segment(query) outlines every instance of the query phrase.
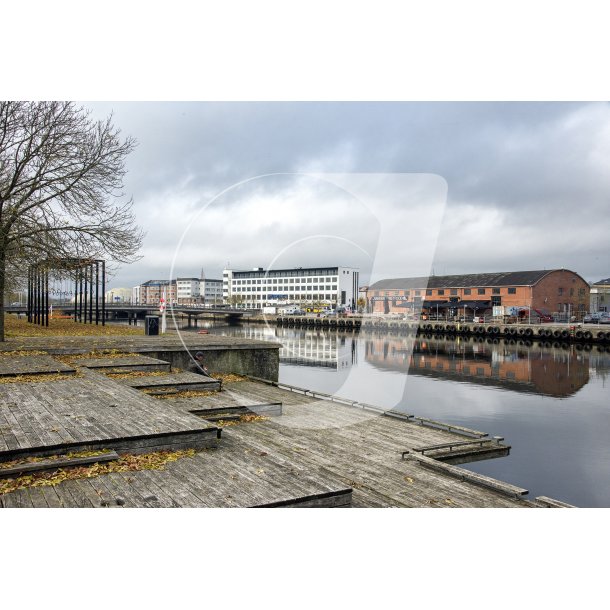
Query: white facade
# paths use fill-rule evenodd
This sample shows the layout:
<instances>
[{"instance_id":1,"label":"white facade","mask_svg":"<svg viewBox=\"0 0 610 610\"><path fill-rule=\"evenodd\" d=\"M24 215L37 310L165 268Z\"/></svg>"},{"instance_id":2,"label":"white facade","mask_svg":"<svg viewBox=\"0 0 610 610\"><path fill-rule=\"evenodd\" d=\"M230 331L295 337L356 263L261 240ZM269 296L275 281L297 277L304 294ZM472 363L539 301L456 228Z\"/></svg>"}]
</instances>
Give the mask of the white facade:
<instances>
[{"instance_id":1,"label":"white facade","mask_svg":"<svg viewBox=\"0 0 610 610\"><path fill-rule=\"evenodd\" d=\"M606 312L610 311L610 278L608 278L591 285L590 294L590 312Z\"/></svg>"},{"instance_id":2,"label":"white facade","mask_svg":"<svg viewBox=\"0 0 610 610\"><path fill-rule=\"evenodd\" d=\"M299 268L275 270L265 270L258 268L248 271L223 270L223 295L225 302L239 307L254 308L291 304L305 306L317 303L325 305L356 307L358 292L359 270L351 267L317 267L315 268Z\"/></svg>"},{"instance_id":3,"label":"white facade","mask_svg":"<svg viewBox=\"0 0 610 610\"><path fill-rule=\"evenodd\" d=\"M224 303L223 296L223 281L214 279L200 279L200 295L202 298L204 304L209 305L220 305Z\"/></svg>"},{"instance_id":4,"label":"white facade","mask_svg":"<svg viewBox=\"0 0 610 610\"><path fill-rule=\"evenodd\" d=\"M178 303L195 302L199 300L200 292L200 280L197 278L176 278L176 289L177 287L176 297Z\"/></svg>"},{"instance_id":5,"label":"white facade","mask_svg":"<svg viewBox=\"0 0 610 610\"><path fill-rule=\"evenodd\" d=\"M114 288L109 290L105 294L105 301L108 303L132 303L132 289L128 288Z\"/></svg>"},{"instance_id":6,"label":"white facade","mask_svg":"<svg viewBox=\"0 0 610 610\"><path fill-rule=\"evenodd\" d=\"M139 285L132 288L132 292L131 301L132 304L140 304L140 285Z\"/></svg>"}]
</instances>

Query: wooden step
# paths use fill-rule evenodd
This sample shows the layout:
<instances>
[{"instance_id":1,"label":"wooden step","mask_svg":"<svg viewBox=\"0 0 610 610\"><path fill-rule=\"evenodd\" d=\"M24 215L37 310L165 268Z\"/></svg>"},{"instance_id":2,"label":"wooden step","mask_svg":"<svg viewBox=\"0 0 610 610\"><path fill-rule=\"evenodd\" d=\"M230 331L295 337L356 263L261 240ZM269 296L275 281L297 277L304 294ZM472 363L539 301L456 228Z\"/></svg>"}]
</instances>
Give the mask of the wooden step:
<instances>
[{"instance_id":1,"label":"wooden step","mask_svg":"<svg viewBox=\"0 0 610 610\"><path fill-rule=\"evenodd\" d=\"M169 362L154 358L145 356L131 356L115 358L90 358L77 360L77 365L101 372L107 373L112 372L147 371L171 371L171 366Z\"/></svg>"},{"instance_id":2,"label":"wooden step","mask_svg":"<svg viewBox=\"0 0 610 610\"><path fill-rule=\"evenodd\" d=\"M220 381L214 378L188 372L181 373L172 373L160 376L148 376L121 378L115 378L114 380L119 383L135 389L159 390L161 393L186 391L191 390L203 390L216 391L220 389Z\"/></svg>"}]
</instances>

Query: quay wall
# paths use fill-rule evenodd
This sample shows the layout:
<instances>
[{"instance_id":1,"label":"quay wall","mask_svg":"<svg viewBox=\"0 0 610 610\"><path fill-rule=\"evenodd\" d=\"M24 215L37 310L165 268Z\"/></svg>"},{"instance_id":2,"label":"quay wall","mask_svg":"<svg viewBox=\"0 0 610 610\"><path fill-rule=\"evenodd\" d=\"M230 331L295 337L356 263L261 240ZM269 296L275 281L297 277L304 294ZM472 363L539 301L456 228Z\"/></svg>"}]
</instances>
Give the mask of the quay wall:
<instances>
[{"instance_id":1,"label":"quay wall","mask_svg":"<svg viewBox=\"0 0 610 610\"><path fill-rule=\"evenodd\" d=\"M490 323L484 324L423 321L419 322L387 319L375 317L320 318L308 316L283 316L275 318L268 318L266 322L275 324L279 326L345 330L357 330L361 329L394 332L410 334L424 333L435 334L449 334L537 341L557 341L567 343L610 343L610 327L594 325L538 324L540 325Z\"/></svg>"},{"instance_id":2,"label":"quay wall","mask_svg":"<svg viewBox=\"0 0 610 610\"><path fill-rule=\"evenodd\" d=\"M223 373L231 373L256 377L271 381L278 381L279 369L279 349L262 349L258 348L248 349L243 348L239 349L215 348L206 347L196 348L189 347L190 354L184 350L162 350L151 352L147 351L147 355L170 362L172 368L187 369L192 362L191 356L198 351L203 351L205 355L204 361L207 368L211 371Z\"/></svg>"}]
</instances>

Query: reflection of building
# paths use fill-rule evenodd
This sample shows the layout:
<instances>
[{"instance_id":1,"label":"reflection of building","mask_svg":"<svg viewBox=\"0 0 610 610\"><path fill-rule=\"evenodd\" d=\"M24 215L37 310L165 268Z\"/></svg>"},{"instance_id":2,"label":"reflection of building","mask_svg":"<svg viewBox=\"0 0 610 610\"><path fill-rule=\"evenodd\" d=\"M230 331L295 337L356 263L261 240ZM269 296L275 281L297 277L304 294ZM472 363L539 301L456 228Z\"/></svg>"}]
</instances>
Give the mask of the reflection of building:
<instances>
[{"instance_id":1,"label":"reflection of building","mask_svg":"<svg viewBox=\"0 0 610 610\"><path fill-rule=\"evenodd\" d=\"M437 309L443 311L448 308L458 311L466 308L469 314L491 310L493 306L516 307L525 307L545 312L584 312L588 309L589 297L589 284L575 272L564 269L548 270L421 277L380 280L369 287L367 294L372 311L389 313L394 312L404 313L407 309L424 310L430 313Z\"/></svg>"},{"instance_id":2,"label":"reflection of building","mask_svg":"<svg viewBox=\"0 0 610 610\"><path fill-rule=\"evenodd\" d=\"M223 269L223 294L226 302L250 308L260 308L265 305L274 305L292 303L320 303L349 306L355 309L358 296L359 270L347 267L324 267L320 268L302 268L267 270L256 268L250 271L237 271Z\"/></svg>"},{"instance_id":3,"label":"reflection of building","mask_svg":"<svg viewBox=\"0 0 610 610\"><path fill-rule=\"evenodd\" d=\"M356 338L338 333L331 333L318 330L294 329L284 329L280 328L272 330L258 327L245 327L243 336L252 339L281 342L282 346L279 352L280 363L343 370L350 367L357 362Z\"/></svg>"},{"instance_id":4,"label":"reflection of building","mask_svg":"<svg viewBox=\"0 0 610 610\"><path fill-rule=\"evenodd\" d=\"M410 374L423 375L444 379L499 387L519 392L532 392L544 395L560 397L573 395L589 381L589 365L588 356L582 353L576 356L569 351L511 345L481 343L474 341L436 338L430 339L415 339L379 337L365 339L365 360L378 368L403 371Z\"/></svg>"},{"instance_id":5,"label":"reflection of building","mask_svg":"<svg viewBox=\"0 0 610 610\"><path fill-rule=\"evenodd\" d=\"M590 291L590 312L606 312L610 311L610 277L599 281L592 285Z\"/></svg>"}]
</instances>

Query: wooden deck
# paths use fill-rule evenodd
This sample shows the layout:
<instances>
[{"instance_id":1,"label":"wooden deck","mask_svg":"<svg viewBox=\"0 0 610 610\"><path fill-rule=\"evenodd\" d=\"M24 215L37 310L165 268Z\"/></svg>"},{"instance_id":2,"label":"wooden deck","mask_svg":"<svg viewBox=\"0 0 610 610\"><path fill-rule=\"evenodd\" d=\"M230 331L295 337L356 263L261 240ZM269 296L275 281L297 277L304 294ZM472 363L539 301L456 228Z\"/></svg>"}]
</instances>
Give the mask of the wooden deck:
<instances>
[{"instance_id":1,"label":"wooden deck","mask_svg":"<svg viewBox=\"0 0 610 610\"><path fill-rule=\"evenodd\" d=\"M194 373L186 372L181 373L173 373L157 377L151 376L123 378L114 380L122 385L137 389L168 390L182 391L187 390L204 390L215 391L220 389L220 382L215 379Z\"/></svg>"},{"instance_id":2,"label":"wooden deck","mask_svg":"<svg viewBox=\"0 0 610 610\"><path fill-rule=\"evenodd\" d=\"M110 357L98 358L82 358L76 361L79 366L83 366L90 369L102 372L142 371L171 371L171 364L162 360L145 356L131 356L129 357L120 357L114 358Z\"/></svg>"},{"instance_id":3,"label":"wooden deck","mask_svg":"<svg viewBox=\"0 0 610 610\"><path fill-rule=\"evenodd\" d=\"M190 458L185 458L167 465L164 470L145 470L136 472L116 473L94 478L66 481L57 486L24 489L0 496L0 506L6 507L235 507L293 506L298 507L320 507L350 506L352 488L325 475L296 467L287 468L285 463L230 436L222 441L222 447L203 451Z\"/></svg>"},{"instance_id":4,"label":"wooden deck","mask_svg":"<svg viewBox=\"0 0 610 610\"><path fill-rule=\"evenodd\" d=\"M29 375L36 374L54 374L56 373L69 374L75 373L75 369L57 360L50 356L40 355L34 356L0 356L0 377L7 376Z\"/></svg>"},{"instance_id":5,"label":"wooden deck","mask_svg":"<svg viewBox=\"0 0 610 610\"><path fill-rule=\"evenodd\" d=\"M0 463L29 456L49 456L85 448L137 453L192 447L199 452L166 465L163 470L132 471L66 481L52 487L32 487L0 495L0 507L241 507L266 506L445 507L552 507L565 505L549 498L525 500L526 490L434 460L440 452L465 450L464 441L475 447L489 445L501 451L508 448L496 439L479 439L484 433L462 429L442 430L435 422L336 402L279 388L274 385L250 380L223 384L222 392L188 398L170 397L160 400L93 370L82 368L79 377L51 382L0 384ZM220 439L218 418L235 425L225 425ZM244 413L257 414L262 417L238 419Z\"/></svg>"},{"instance_id":6,"label":"wooden deck","mask_svg":"<svg viewBox=\"0 0 610 610\"><path fill-rule=\"evenodd\" d=\"M486 487L471 481L461 481L450 471L434 471L413 459L403 459L401 452L421 446L465 440L456 434L396 418L376 415L353 407L307 397L255 382L227 383L226 393L193 399L191 403L185 399L167 400L179 408L189 410L195 402L199 410L205 405L215 409L236 404L283 401L283 414L265 421L225 428L222 439L229 436L254 447L257 451L277 456L289 464L295 464L339 480L353 488L353 506L372 507L531 507L536 505L517 496L511 486Z\"/></svg>"},{"instance_id":7,"label":"wooden deck","mask_svg":"<svg viewBox=\"0 0 610 610\"><path fill-rule=\"evenodd\" d=\"M217 427L204 422L199 418L170 407L160 409L158 400L108 379L104 375L83 369L82 377L50 382L0 384L0 461L7 461L30 455L42 456L86 448L102 448L137 452L196 446L201 448L217 444Z\"/></svg>"}]
</instances>

